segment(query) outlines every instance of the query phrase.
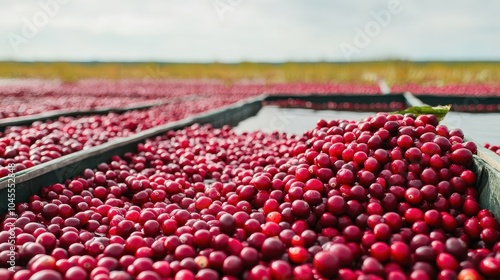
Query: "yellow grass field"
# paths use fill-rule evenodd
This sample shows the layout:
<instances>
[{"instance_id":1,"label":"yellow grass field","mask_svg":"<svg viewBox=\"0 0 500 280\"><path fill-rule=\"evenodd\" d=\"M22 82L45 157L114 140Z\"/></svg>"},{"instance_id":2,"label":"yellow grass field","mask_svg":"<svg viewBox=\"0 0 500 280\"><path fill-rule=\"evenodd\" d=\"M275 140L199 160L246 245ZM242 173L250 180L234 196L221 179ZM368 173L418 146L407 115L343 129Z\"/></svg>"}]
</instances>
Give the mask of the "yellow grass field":
<instances>
[{"instance_id":1,"label":"yellow grass field","mask_svg":"<svg viewBox=\"0 0 500 280\"><path fill-rule=\"evenodd\" d=\"M382 78L390 85L412 83L422 85L469 84L474 83L481 84L500 83L500 62L418 62L396 61L382 61L380 62L329 63L284 63L280 64L256 63L225 64L219 63L203 64L153 63L120 63L108 62L104 63L38 62L0 62L0 78L27 78L60 79L66 81L72 81L91 78L106 79L141 79L145 78L154 79L212 79L221 80L227 83L244 80L269 83L303 82L332 83L347 83L372 84Z\"/></svg>"}]
</instances>

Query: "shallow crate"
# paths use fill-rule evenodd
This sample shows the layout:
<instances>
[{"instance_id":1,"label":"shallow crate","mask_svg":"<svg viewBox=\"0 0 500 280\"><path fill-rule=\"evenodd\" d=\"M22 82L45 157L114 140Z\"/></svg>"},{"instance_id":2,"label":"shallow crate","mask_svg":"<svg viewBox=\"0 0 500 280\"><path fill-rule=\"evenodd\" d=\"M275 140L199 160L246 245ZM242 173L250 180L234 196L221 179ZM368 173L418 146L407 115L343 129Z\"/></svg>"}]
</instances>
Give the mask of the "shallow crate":
<instances>
[{"instance_id":1,"label":"shallow crate","mask_svg":"<svg viewBox=\"0 0 500 280\"><path fill-rule=\"evenodd\" d=\"M474 95L466 96L447 96L425 95L418 95L415 96L423 102L432 106L452 104L452 111L464 112L479 113L500 112L500 96L472 96Z\"/></svg>"},{"instance_id":2,"label":"shallow crate","mask_svg":"<svg viewBox=\"0 0 500 280\"><path fill-rule=\"evenodd\" d=\"M113 155L122 155L127 152L134 151L138 143L171 130L180 129L195 123L206 124L211 124L215 127L226 125L234 126L240 122L258 113L264 103L286 101L292 99L296 99L313 104L324 104L330 102L356 102L366 104L400 102L408 106L416 105L420 100L408 94L396 94L392 95L375 96L361 95L309 95L299 96L295 95L261 96L237 103L220 109L149 129L129 137L111 141L107 143L87 150L74 153L22 171L15 174L16 182L16 202L27 201L30 195L38 194L42 187L67 180L82 173L85 168L95 168L99 163L109 161ZM500 158L490 151L479 147L478 155L475 155L473 168L477 176L476 185L480 194L480 204L494 213L496 217L500 217ZM1 178L0 183L0 201L7 201L7 194L8 178ZM7 203L0 203L0 213L5 213L7 209Z\"/></svg>"},{"instance_id":3,"label":"shallow crate","mask_svg":"<svg viewBox=\"0 0 500 280\"><path fill-rule=\"evenodd\" d=\"M137 144L142 142L146 139L161 135L168 131L179 129L196 123L205 124L211 124L215 127L221 127L225 124L235 126L240 121L254 115L260 110L264 96L260 96L249 100L239 102L223 108L155 127L128 137L116 139L95 147L69 154L39 165L15 173L13 177L4 177L0 179L0 201L4 202L8 202L8 189L11 184L15 183L15 194L16 202L24 202L28 200L29 196L40 193L41 188L51 184L63 182L67 179L72 178L80 174L87 168L94 168L100 163L109 161L113 155L121 155L131 151L135 151ZM8 209L8 203L0 203L0 214L5 213Z\"/></svg>"}]
</instances>

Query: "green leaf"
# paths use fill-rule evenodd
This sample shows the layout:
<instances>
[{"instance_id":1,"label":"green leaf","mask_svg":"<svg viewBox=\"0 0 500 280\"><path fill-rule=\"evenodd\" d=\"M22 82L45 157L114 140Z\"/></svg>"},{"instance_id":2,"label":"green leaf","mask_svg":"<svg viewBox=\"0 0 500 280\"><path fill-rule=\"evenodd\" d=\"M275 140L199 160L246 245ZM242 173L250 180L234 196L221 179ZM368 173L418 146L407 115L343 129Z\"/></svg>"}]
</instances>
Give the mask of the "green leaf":
<instances>
[{"instance_id":1,"label":"green leaf","mask_svg":"<svg viewBox=\"0 0 500 280\"><path fill-rule=\"evenodd\" d=\"M436 107L428 106L416 106L410 107L401 111L391 112L391 114L405 114L410 113L416 115L416 116L426 114L431 114L435 115L438 119L440 121L443 119L450 110L451 109L451 105L442 105L438 106L434 106Z\"/></svg>"}]
</instances>

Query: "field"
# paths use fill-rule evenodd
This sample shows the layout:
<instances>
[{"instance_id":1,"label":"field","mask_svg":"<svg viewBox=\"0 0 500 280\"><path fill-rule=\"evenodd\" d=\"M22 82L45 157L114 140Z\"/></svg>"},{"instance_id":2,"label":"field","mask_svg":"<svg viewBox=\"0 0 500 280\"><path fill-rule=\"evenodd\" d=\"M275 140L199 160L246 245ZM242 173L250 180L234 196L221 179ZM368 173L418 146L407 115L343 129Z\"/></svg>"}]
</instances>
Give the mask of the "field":
<instances>
[{"instance_id":1,"label":"field","mask_svg":"<svg viewBox=\"0 0 500 280\"><path fill-rule=\"evenodd\" d=\"M286 63L280 64L258 63L223 64L218 63L208 64L142 63L43 63L0 62L0 77L9 78L27 78L60 79L64 81L74 81L82 79L109 79L113 80L126 79L188 79L217 80L232 83L240 81L246 81L262 83L295 83L299 82L314 83L344 83L371 84L376 83L380 79L384 79L389 86L397 85L414 84L425 86L441 86L453 84L498 84L500 80L500 63L496 62L418 62L396 61L385 61L381 62L337 63Z\"/></svg>"}]
</instances>

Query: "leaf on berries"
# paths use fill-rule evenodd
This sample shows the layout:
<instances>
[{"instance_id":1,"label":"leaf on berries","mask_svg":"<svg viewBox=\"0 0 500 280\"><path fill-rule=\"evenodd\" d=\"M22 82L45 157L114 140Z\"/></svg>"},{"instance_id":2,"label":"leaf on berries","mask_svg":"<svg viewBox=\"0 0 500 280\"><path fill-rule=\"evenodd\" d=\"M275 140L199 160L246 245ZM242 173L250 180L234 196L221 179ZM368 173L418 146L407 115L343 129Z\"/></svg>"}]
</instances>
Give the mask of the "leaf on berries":
<instances>
[{"instance_id":1,"label":"leaf on berries","mask_svg":"<svg viewBox=\"0 0 500 280\"><path fill-rule=\"evenodd\" d=\"M435 115L438 119L440 121L442 120L451 109L451 105L440 105L435 107L431 106L415 106L399 111L393 112L390 114L413 114L416 116L427 114L431 114Z\"/></svg>"}]
</instances>

